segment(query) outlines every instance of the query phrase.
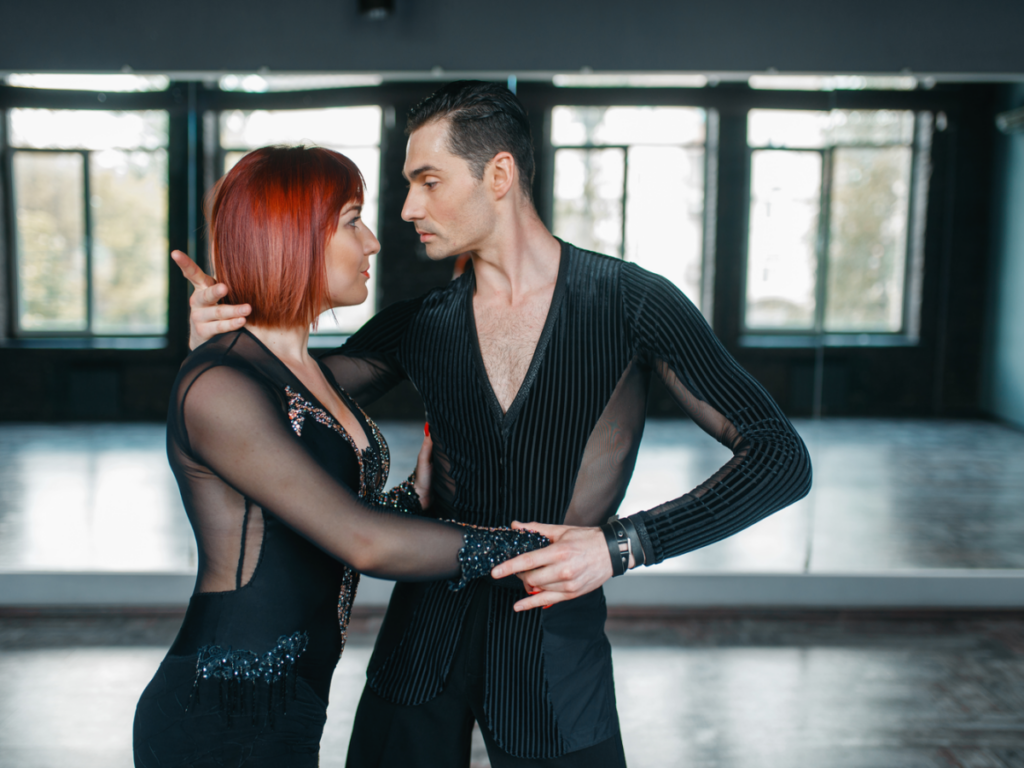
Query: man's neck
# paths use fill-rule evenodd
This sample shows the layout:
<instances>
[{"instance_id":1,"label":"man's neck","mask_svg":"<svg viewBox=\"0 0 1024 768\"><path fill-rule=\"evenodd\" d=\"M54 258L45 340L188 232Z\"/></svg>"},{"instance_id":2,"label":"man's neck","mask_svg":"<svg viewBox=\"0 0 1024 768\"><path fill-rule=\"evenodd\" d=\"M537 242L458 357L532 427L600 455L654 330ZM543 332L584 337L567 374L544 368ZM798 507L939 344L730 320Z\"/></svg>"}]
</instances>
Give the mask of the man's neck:
<instances>
[{"instance_id":1,"label":"man's neck","mask_svg":"<svg viewBox=\"0 0 1024 768\"><path fill-rule=\"evenodd\" d=\"M523 298L553 287L557 279L561 250L561 246L531 209L528 214L521 213L499 224L488 244L472 253L475 276L477 299L486 302L495 301L515 305Z\"/></svg>"}]
</instances>

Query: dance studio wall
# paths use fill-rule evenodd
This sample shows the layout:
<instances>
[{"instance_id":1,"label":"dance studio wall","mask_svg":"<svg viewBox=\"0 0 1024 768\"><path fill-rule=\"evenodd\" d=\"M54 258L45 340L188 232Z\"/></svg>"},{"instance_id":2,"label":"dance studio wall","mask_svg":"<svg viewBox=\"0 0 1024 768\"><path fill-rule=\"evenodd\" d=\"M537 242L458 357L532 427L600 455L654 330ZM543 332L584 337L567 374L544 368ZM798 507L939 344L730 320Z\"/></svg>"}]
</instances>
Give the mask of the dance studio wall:
<instances>
[{"instance_id":1,"label":"dance studio wall","mask_svg":"<svg viewBox=\"0 0 1024 768\"><path fill-rule=\"evenodd\" d=\"M995 162L996 176L993 200L993 267L991 277L983 385L983 405L997 417L1024 427L1024 295L1024 133L997 137ZM1024 107L1024 83L1005 89L1000 107L1007 110Z\"/></svg>"},{"instance_id":2,"label":"dance studio wall","mask_svg":"<svg viewBox=\"0 0 1024 768\"><path fill-rule=\"evenodd\" d=\"M436 67L449 71L573 71L587 66L596 70L793 71L980 73L1020 73L1024 64L1020 52L1020 30L1024 28L1024 4L1016 0L931 0L862 0L856 3L827 3L816 0L729 0L698 4L664 0L627 3L609 0L522 0L499 2L472 0L394 0L395 14L382 22L360 18L357 0L234 0L131 3L109 0L85 3L62 0L40 3L11 0L0 9L0 71L118 71L127 66L139 71L297 70L428 71Z\"/></svg>"}]
</instances>

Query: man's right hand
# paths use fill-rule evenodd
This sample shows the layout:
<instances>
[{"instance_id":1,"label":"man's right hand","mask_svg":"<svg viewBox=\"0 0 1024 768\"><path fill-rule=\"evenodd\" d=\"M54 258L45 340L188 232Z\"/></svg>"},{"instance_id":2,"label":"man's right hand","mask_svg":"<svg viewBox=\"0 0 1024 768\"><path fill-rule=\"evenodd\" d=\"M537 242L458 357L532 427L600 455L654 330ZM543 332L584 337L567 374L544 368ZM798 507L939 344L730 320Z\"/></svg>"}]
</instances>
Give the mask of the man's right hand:
<instances>
[{"instance_id":1,"label":"man's right hand","mask_svg":"<svg viewBox=\"0 0 1024 768\"><path fill-rule=\"evenodd\" d=\"M182 251L176 250L171 252L171 257L194 288L190 301L190 327L189 348L194 349L216 335L238 329L245 325L246 317L251 311L250 305L222 305L217 303L229 292L226 284L216 282L211 276L205 274L191 258Z\"/></svg>"}]
</instances>

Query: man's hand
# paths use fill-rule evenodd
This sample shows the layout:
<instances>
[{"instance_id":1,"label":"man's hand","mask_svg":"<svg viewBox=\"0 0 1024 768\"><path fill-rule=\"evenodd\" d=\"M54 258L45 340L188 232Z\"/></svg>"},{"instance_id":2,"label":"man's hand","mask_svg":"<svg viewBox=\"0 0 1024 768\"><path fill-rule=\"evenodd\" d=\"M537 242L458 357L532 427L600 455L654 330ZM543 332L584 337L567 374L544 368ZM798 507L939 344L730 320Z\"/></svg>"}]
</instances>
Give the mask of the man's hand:
<instances>
[{"instance_id":1,"label":"man's hand","mask_svg":"<svg viewBox=\"0 0 1024 768\"><path fill-rule=\"evenodd\" d=\"M245 324L247 315L252 311L248 304L238 305L221 305L217 303L229 292L226 284L216 282L212 277L205 274L191 258L181 251L176 250L171 252L171 257L194 288L190 301L190 332L189 343L190 349L194 349L216 335L241 328Z\"/></svg>"},{"instance_id":2,"label":"man's hand","mask_svg":"<svg viewBox=\"0 0 1024 768\"><path fill-rule=\"evenodd\" d=\"M512 527L516 529L528 529L542 534L552 541L549 546L524 554L500 564L491 571L492 578L498 579L517 574L531 596L519 601L514 606L515 611L527 610L573 599L596 589L613 576L609 551L604 534L599 527L556 526L533 523L524 524L513 521Z\"/></svg>"}]
</instances>

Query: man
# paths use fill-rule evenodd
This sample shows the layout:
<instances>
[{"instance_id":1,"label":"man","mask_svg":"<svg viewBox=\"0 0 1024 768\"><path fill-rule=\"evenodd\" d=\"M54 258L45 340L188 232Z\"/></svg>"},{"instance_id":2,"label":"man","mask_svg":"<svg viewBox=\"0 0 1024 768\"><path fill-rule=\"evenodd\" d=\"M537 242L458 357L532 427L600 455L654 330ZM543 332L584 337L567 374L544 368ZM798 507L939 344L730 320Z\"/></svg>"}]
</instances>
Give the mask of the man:
<instances>
[{"instance_id":1,"label":"man","mask_svg":"<svg viewBox=\"0 0 1024 768\"><path fill-rule=\"evenodd\" d=\"M494 581L454 594L442 584L397 584L376 645L353 730L349 766L466 766L473 720L479 722L493 766L624 766L615 704L602 583L630 567L653 564L724 538L807 494L811 467L804 444L774 402L727 354L693 305L669 282L628 263L579 250L554 238L542 224L532 203L533 151L526 113L504 86L470 81L446 85L411 111L405 175L410 186L402 217L414 224L431 259L471 253L472 269L447 287L385 309L324 361L358 402L368 403L408 377L422 394L434 442L432 515L488 526L527 520L555 543L493 569ZM685 412L735 455L701 487L651 510L608 523L625 494L643 431L650 376L660 376ZM242 325L246 309L215 305L225 292L180 254L176 258L198 289L192 299L193 342Z\"/></svg>"}]
</instances>

